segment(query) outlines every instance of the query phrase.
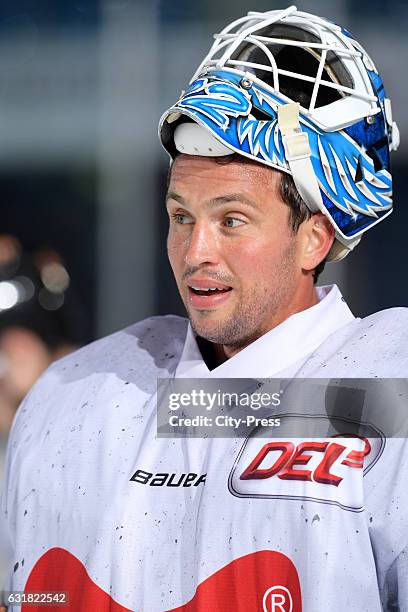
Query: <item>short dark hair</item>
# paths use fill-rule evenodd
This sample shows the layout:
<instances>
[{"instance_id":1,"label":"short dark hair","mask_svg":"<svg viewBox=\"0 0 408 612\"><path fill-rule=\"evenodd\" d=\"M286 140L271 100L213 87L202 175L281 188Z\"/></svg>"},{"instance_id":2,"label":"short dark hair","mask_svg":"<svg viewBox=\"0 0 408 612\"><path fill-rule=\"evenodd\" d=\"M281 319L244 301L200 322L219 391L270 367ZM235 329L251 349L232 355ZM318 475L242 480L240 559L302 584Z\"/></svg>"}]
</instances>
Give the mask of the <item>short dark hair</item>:
<instances>
[{"instance_id":1,"label":"short dark hair","mask_svg":"<svg viewBox=\"0 0 408 612\"><path fill-rule=\"evenodd\" d=\"M289 223L294 234L298 232L299 228L303 222L311 218L312 214L301 197L298 191L291 175L285 172L281 171L280 191L280 195L283 201L289 208ZM243 162L257 164L260 163L237 153L233 154L214 158L215 161L220 164L227 164L234 161L241 163ZM313 272L314 283L316 284L319 276L323 271L327 258L317 265ZM170 182L171 169L170 165L167 181L167 188Z\"/></svg>"},{"instance_id":2,"label":"short dark hair","mask_svg":"<svg viewBox=\"0 0 408 612\"><path fill-rule=\"evenodd\" d=\"M300 195L297 189L292 176L281 171L280 191L280 195L284 203L288 205L290 210L289 215L289 219L293 232L296 234L301 224L312 216L311 212ZM314 284L317 282L319 275L323 272L327 258L324 258L316 267L313 272Z\"/></svg>"}]
</instances>

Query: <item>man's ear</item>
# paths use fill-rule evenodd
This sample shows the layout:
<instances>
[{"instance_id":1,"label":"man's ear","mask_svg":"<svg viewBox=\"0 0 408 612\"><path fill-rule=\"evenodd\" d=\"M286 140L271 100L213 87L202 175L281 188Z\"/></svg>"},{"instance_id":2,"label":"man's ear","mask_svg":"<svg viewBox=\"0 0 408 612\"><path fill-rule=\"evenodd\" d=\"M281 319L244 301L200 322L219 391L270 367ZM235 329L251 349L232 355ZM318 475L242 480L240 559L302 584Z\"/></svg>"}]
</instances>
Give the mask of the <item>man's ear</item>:
<instances>
[{"instance_id":1,"label":"man's ear","mask_svg":"<svg viewBox=\"0 0 408 612\"><path fill-rule=\"evenodd\" d=\"M301 260L302 268L307 271L314 270L326 257L333 243L335 235L334 228L328 219L324 214L319 212L314 214L307 220L302 223L299 229L300 235Z\"/></svg>"}]
</instances>

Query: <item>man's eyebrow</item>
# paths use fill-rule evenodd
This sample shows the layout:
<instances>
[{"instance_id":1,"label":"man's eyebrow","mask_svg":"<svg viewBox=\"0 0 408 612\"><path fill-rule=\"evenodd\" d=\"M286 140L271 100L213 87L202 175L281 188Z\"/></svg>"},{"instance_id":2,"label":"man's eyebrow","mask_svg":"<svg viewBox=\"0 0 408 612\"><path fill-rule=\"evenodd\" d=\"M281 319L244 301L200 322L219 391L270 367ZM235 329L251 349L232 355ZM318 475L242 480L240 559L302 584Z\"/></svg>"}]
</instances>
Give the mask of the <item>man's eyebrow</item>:
<instances>
[{"instance_id":1,"label":"man's eyebrow","mask_svg":"<svg viewBox=\"0 0 408 612\"><path fill-rule=\"evenodd\" d=\"M224 204L232 202L240 202L245 204L254 208L258 208L257 204L250 198L240 193L235 193L217 197L213 199L208 202L209 206L215 206Z\"/></svg>"},{"instance_id":2,"label":"man's eyebrow","mask_svg":"<svg viewBox=\"0 0 408 612\"><path fill-rule=\"evenodd\" d=\"M184 206L187 206L187 204L185 200L182 196L175 193L176 192L168 191L166 195L166 204L168 200L172 199Z\"/></svg>"},{"instance_id":3,"label":"man's eyebrow","mask_svg":"<svg viewBox=\"0 0 408 612\"><path fill-rule=\"evenodd\" d=\"M210 207L214 207L218 205L226 204L232 202L240 202L245 204L254 208L258 208L257 204L250 198L249 198L243 194L238 193L234 193L217 197L210 200L205 204ZM174 192L170 191L166 193L166 201L172 199L174 200L183 206L188 206L188 205L184 198L180 195Z\"/></svg>"}]
</instances>

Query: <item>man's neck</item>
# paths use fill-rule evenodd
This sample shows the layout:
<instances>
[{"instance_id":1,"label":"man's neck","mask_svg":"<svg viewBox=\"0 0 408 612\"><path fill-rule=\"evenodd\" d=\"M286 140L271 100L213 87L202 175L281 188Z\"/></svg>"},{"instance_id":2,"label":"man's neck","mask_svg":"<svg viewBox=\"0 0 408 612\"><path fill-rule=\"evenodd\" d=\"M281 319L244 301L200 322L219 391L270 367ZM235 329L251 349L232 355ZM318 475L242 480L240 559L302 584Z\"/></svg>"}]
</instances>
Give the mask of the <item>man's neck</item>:
<instances>
[{"instance_id":1,"label":"man's neck","mask_svg":"<svg viewBox=\"0 0 408 612\"><path fill-rule=\"evenodd\" d=\"M199 336L197 336L196 340L201 354L204 361L210 371L214 369L220 365L228 359L223 350L223 346L218 344L214 344Z\"/></svg>"},{"instance_id":2,"label":"man's neck","mask_svg":"<svg viewBox=\"0 0 408 612\"><path fill-rule=\"evenodd\" d=\"M297 304L296 303L289 308L282 314L274 319L265 330L260 331L251 338L241 344L233 345L228 345L216 344L208 341L201 337L197 337L197 342L204 361L211 371L229 359L261 337L285 321L291 316L307 309L317 304L319 301L314 285L307 300Z\"/></svg>"}]
</instances>

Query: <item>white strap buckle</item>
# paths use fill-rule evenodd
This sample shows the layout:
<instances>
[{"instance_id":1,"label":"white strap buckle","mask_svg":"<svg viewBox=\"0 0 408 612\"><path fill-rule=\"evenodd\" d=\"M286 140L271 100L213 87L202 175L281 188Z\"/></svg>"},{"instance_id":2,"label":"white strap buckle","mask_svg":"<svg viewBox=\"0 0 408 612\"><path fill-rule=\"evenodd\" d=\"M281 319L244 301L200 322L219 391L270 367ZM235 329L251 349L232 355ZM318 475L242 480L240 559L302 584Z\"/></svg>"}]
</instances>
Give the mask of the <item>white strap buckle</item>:
<instances>
[{"instance_id":1,"label":"white strap buckle","mask_svg":"<svg viewBox=\"0 0 408 612\"><path fill-rule=\"evenodd\" d=\"M310 157L311 153L308 136L307 133L301 131L296 130L293 134L283 137L285 142L284 142L286 157L289 162Z\"/></svg>"},{"instance_id":2,"label":"white strap buckle","mask_svg":"<svg viewBox=\"0 0 408 612\"><path fill-rule=\"evenodd\" d=\"M311 153L308 136L307 134L301 130L299 122L299 103L289 103L278 107L278 124L282 135L286 156L288 162L294 161L310 157Z\"/></svg>"}]
</instances>

